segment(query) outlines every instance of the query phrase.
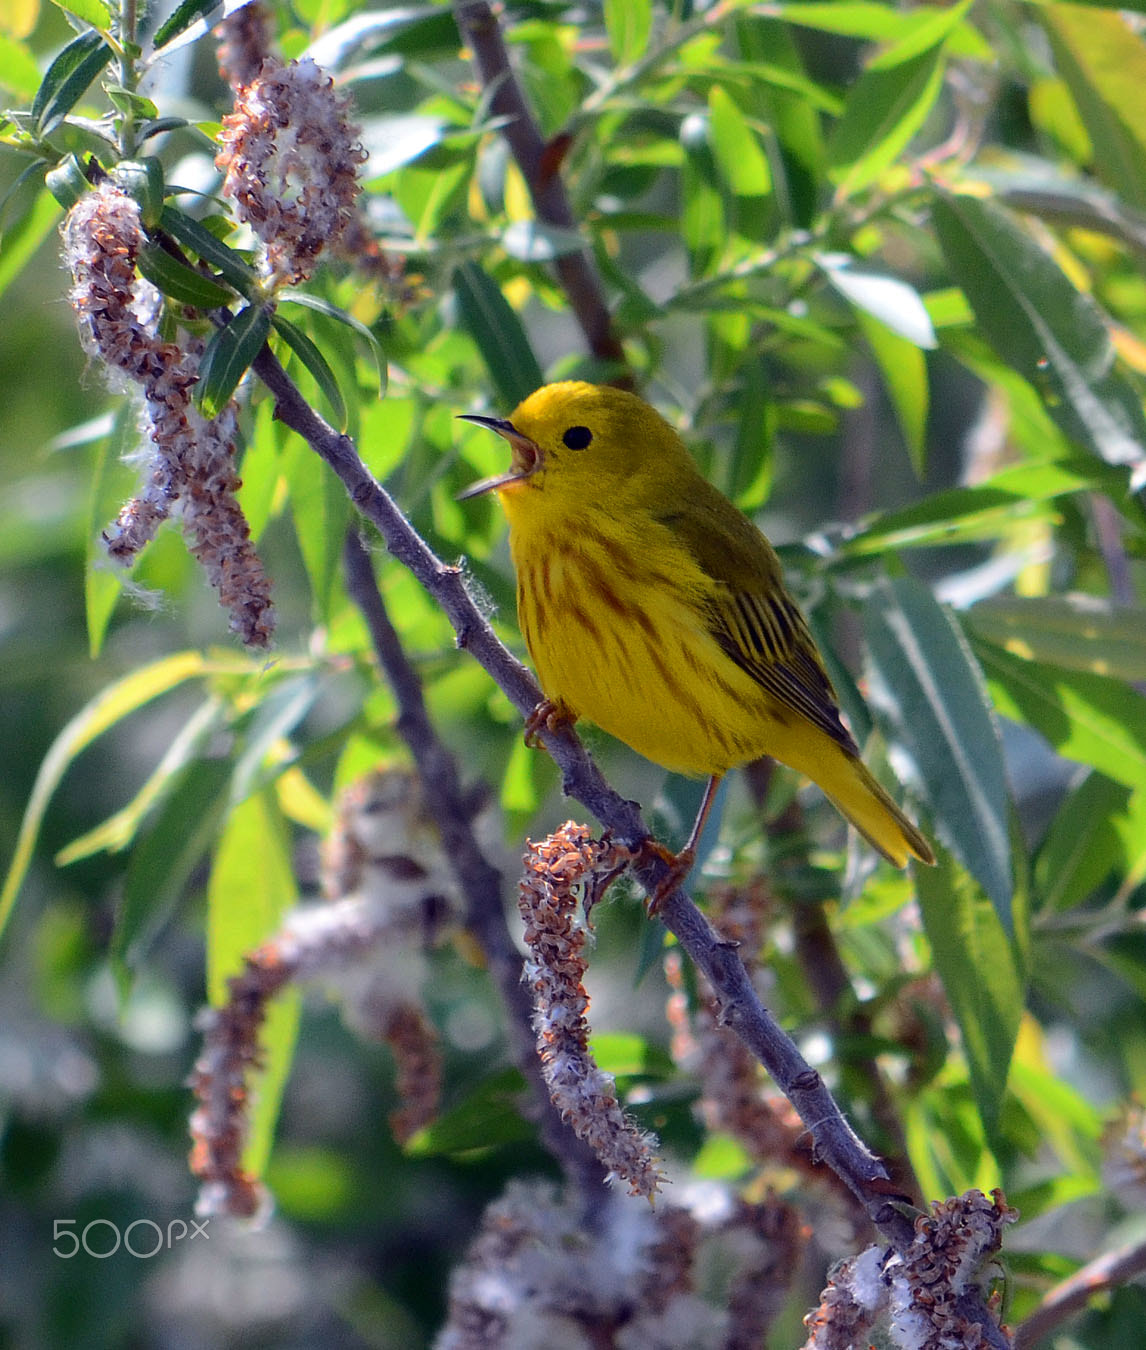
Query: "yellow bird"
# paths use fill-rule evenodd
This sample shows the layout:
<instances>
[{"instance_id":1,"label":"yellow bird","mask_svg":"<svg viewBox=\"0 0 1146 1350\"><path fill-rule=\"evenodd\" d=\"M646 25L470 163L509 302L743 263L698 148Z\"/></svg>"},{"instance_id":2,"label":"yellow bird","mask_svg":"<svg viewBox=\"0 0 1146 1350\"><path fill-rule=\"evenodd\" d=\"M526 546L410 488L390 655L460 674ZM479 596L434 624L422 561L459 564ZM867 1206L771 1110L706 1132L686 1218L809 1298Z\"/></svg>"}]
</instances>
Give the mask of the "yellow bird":
<instances>
[{"instance_id":1,"label":"yellow bird","mask_svg":"<svg viewBox=\"0 0 1146 1350\"><path fill-rule=\"evenodd\" d=\"M804 617L785 589L778 557L761 531L698 472L678 434L653 408L632 393L576 381L545 385L523 401L507 420L466 414L465 419L494 431L511 445L511 470L473 485L461 497L495 490L509 523L519 622L545 697L528 724L535 730L545 721L587 719L657 764L687 775L710 778L688 845L674 860L673 885L687 874L720 778L729 770L767 754L810 778L881 855L902 868L911 857L933 864L931 846L862 763L857 745L841 720L835 693Z\"/></svg>"}]
</instances>

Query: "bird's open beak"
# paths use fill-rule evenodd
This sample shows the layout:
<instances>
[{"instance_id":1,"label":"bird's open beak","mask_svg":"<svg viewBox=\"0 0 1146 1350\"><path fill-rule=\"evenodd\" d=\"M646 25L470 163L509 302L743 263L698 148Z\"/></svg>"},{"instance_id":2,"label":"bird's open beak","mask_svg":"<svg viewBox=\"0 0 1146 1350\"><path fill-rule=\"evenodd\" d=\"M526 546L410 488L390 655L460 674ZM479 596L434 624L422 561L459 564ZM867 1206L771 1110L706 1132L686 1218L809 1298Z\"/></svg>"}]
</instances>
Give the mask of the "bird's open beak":
<instances>
[{"instance_id":1,"label":"bird's open beak","mask_svg":"<svg viewBox=\"0 0 1146 1350\"><path fill-rule=\"evenodd\" d=\"M457 500L463 500L524 481L539 467L542 453L536 443L521 433L508 420L477 415L461 414L459 418L491 430L506 440L510 444L512 455L511 466L508 472L481 480L457 494Z\"/></svg>"}]
</instances>

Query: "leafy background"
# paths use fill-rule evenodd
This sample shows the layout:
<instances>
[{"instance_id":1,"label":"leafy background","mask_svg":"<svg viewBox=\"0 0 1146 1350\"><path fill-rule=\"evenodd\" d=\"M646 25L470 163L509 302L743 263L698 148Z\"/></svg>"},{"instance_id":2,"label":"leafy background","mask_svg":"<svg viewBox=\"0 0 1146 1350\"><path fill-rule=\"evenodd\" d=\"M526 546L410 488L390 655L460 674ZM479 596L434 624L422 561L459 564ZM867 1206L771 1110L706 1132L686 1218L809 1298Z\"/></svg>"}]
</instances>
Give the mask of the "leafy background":
<instances>
[{"instance_id":1,"label":"leafy background","mask_svg":"<svg viewBox=\"0 0 1146 1350\"><path fill-rule=\"evenodd\" d=\"M616 362L587 348L551 264L588 245L641 391L680 425L706 473L769 531L830 658L852 726L876 763L890 761L942 846L939 868L903 878L847 843L831 809L779 774L761 810L742 783L730 790L708 878L769 878L768 999L878 1147L870 1090L850 1066L880 1054L916 1174L928 1198L1000 1184L1024 1217L1008 1245L1013 1321L1099 1248L1143 1241L1141 1144L1128 1186L1117 1141L1146 1074L1146 973L1141 924L1146 855L1146 626L1143 613L1146 132L1134 112L1146 80L1139 6L970 4L508 5L505 38L544 137L572 136L562 165L577 229L541 225L446 6L352 10L334 0L274 11L283 53L311 51L353 92L362 121L371 222L404 274L384 289L332 267L308 289L368 327L386 355L382 381L369 345L312 304L281 306L324 352L330 378L291 368L441 555L466 564L512 644L512 583L496 503L454 501L462 486L502 465L496 443L453 419L463 409L505 411L545 378L617 376ZM441 954L430 1002L447 1047L447 1129L402 1155L381 1123L394 1095L386 1053L355 1041L323 995L307 998L267 1173L278 1216L258 1238L221 1230L152 1261L53 1257L52 1222L185 1218L194 1195L184 1164L194 1011L297 896L314 893L316 845L336 790L400 747L337 561L350 510L341 488L251 389L242 501L275 581L280 641L271 663L240 653L174 530L152 545L127 585L98 561L98 533L133 487L134 414L106 392L75 341L44 166L93 147L91 122L108 107L97 80L63 121L41 93L35 142L19 120L5 126L0 435L1 833L12 852L0 1027L4 1332L12 1345L424 1344L443 1317L448 1272L508 1176L553 1167L507 1101L503 1031L484 976L463 951ZM407 574L388 562L381 580L443 736L494 790L504 817L507 876L520 843L566 817L551 764L521 747L517 718ZM742 1182L749 1166L728 1141L705 1140L689 1106L695 1089L669 1062L660 970L636 980L650 929L624 898L599 909L592 992L602 1057L661 1136L673 1171ZM207 39L178 46L147 93L186 125L153 142L169 184L214 188L207 139L228 101ZM62 11L25 0L4 21L0 76L13 107L30 107L45 69L73 33ZM793 949L792 933L812 912L829 918L867 1034L849 1039ZM589 732L607 775L670 835L688 815L694 791ZM1065 1348L1135 1344L1143 1294L1128 1284L1048 1341ZM799 1272L774 1344L795 1344L823 1267ZM285 1072L296 1019L282 1012L274 1050Z\"/></svg>"}]
</instances>

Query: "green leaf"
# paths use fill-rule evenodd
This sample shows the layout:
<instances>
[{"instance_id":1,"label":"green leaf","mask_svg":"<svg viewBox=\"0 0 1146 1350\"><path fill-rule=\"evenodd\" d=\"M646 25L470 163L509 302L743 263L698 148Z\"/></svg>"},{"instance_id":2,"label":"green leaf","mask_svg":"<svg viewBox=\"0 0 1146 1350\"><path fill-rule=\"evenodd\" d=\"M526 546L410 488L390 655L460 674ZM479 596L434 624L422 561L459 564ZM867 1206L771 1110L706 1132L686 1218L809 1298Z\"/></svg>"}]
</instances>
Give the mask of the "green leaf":
<instances>
[{"instance_id":1,"label":"green leaf","mask_svg":"<svg viewBox=\"0 0 1146 1350\"><path fill-rule=\"evenodd\" d=\"M284 457L284 472L290 488L290 513L312 591L315 617L322 623L329 620L334 593L334 583L339 571L344 534L353 509L346 493L338 479L308 445L296 439L288 447Z\"/></svg>"},{"instance_id":2,"label":"green leaf","mask_svg":"<svg viewBox=\"0 0 1146 1350\"><path fill-rule=\"evenodd\" d=\"M156 32L153 45L156 51L160 50L198 21L202 23L202 32L208 31L208 16L214 24L228 14L242 7L248 0L233 0L225 8L221 0L181 0L181 2Z\"/></svg>"},{"instance_id":3,"label":"green leaf","mask_svg":"<svg viewBox=\"0 0 1146 1350\"><path fill-rule=\"evenodd\" d=\"M415 113L402 113L368 117L362 120L360 140L369 157L359 172L361 179L368 183L381 178L418 159L427 151L440 144L450 130L442 118Z\"/></svg>"},{"instance_id":4,"label":"green leaf","mask_svg":"<svg viewBox=\"0 0 1146 1350\"><path fill-rule=\"evenodd\" d=\"M306 673L286 679L264 696L254 712L241 754L234 767L230 794L232 802L237 804L279 777L287 766L275 753L278 743L290 734L311 709L322 690L322 684L314 674Z\"/></svg>"},{"instance_id":5,"label":"green leaf","mask_svg":"<svg viewBox=\"0 0 1146 1350\"><path fill-rule=\"evenodd\" d=\"M918 345L901 336L883 323L867 314L858 312L857 320L879 368L915 472L921 478L926 468L926 435L929 405L929 386L926 360Z\"/></svg>"},{"instance_id":6,"label":"green leaf","mask_svg":"<svg viewBox=\"0 0 1146 1350\"><path fill-rule=\"evenodd\" d=\"M1140 111L1146 82L1146 49L1139 31L1135 31L1119 13L1098 13L1069 4L1057 4L1038 10L1038 17L1049 36L1058 70L1067 83L1091 141L1098 176L1115 189L1126 203L1140 210L1146 209L1146 136Z\"/></svg>"},{"instance_id":7,"label":"green leaf","mask_svg":"<svg viewBox=\"0 0 1146 1350\"><path fill-rule=\"evenodd\" d=\"M66 210L70 210L91 191L92 187L76 155L70 153L45 174L45 184L55 201Z\"/></svg>"},{"instance_id":8,"label":"green leaf","mask_svg":"<svg viewBox=\"0 0 1146 1350\"><path fill-rule=\"evenodd\" d=\"M683 209L681 219L681 233L690 256L692 276L703 276L715 269L723 255L727 239L724 208L715 157L709 141L708 119L704 114L694 113L685 118L681 125L680 138L685 154L682 176Z\"/></svg>"},{"instance_id":9,"label":"green leaf","mask_svg":"<svg viewBox=\"0 0 1146 1350\"><path fill-rule=\"evenodd\" d=\"M270 790L254 795L233 809L216 852L208 885L207 950L208 993L213 1007L226 1003L228 979L242 970L245 956L277 931L285 914L297 903L297 890L289 852L286 827ZM244 1164L256 1177L262 1174L269 1153L280 1102L293 1055L301 1006L298 990L288 990L272 1000L259 1035L260 1066L248 1082L255 1103L243 1155Z\"/></svg>"},{"instance_id":10,"label":"green leaf","mask_svg":"<svg viewBox=\"0 0 1146 1350\"><path fill-rule=\"evenodd\" d=\"M1013 880L1009 831L1009 800L1001 744L979 668L959 628L923 584L907 577L898 577L874 589L863 614L871 670L869 704L893 745L906 757L902 765L893 755L893 762L933 810L937 834L986 891L1007 933L1013 932L1012 896Z\"/></svg>"},{"instance_id":11,"label":"green leaf","mask_svg":"<svg viewBox=\"0 0 1146 1350\"><path fill-rule=\"evenodd\" d=\"M939 241L955 280L963 287L982 331L1000 358L1040 391L1050 416L1067 434L1112 464L1136 464L1146 458L1146 420L1137 392L1114 367L1115 352L1102 315L1093 300L1076 289L1050 256L998 206L966 195L937 197L932 214Z\"/></svg>"},{"instance_id":12,"label":"green leaf","mask_svg":"<svg viewBox=\"0 0 1146 1350\"><path fill-rule=\"evenodd\" d=\"M76 37L57 56L50 66L33 100L32 112L39 134L44 137L65 117L95 79L113 58L112 50L97 32L87 31Z\"/></svg>"},{"instance_id":13,"label":"green leaf","mask_svg":"<svg viewBox=\"0 0 1146 1350\"><path fill-rule=\"evenodd\" d=\"M128 847L134 838L144 817L169 794L175 781L192 758L197 755L208 737L217 729L221 719L221 705L213 699L201 705L200 709L183 723L155 769L141 788L127 805L59 851L54 860L57 866L62 867L102 851L117 853Z\"/></svg>"},{"instance_id":14,"label":"green leaf","mask_svg":"<svg viewBox=\"0 0 1146 1350\"><path fill-rule=\"evenodd\" d=\"M119 185L139 204L143 223L150 231L159 225L164 205L165 180L161 161L156 156L146 156L138 160L124 160L116 165L113 176Z\"/></svg>"},{"instance_id":15,"label":"green leaf","mask_svg":"<svg viewBox=\"0 0 1146 1350\"><path fill-rule=\"evenodd\" d=\"M227 246L202 224L175 207L168 205L163 208L160 219L161 227L202 260L217 269L225 279L242 294L249 296L258 280L257 274L236 251Z\"/></svg>"},{"instance_id":16,"label":"green leaf","mask_svg":"<svg viewBox=\"0 0 1146 1350\"><path fill-rule=\"evenodd\" d=\"M651 0L604 0L604 14L605 24L613 57L617 65L627 65L639 59L646 52L651 34L653 11Z\"/></svg>"},{"instance_id":17,"label":"green leaf","mask_svg":"<svg viewBox=\"0 0 1146 1350\"><path fill-rule=\"evenodd\" d=\"M1123 683L1105 677L1023 660L984 640L976 639L973 644L983 666L997 711L1034 728L1065 758L1088 764L1118 782L1134 787L1146 786L1146 698Z\"/></svg>"},{"instance_id":18,"label":"green leaf","mask_svg":"<svg viewBox=\"0 0 1146 1350\"><path fill-rule=\"evenodd\" d=\"M910 58L889 66L873 65L867 69L850 91L843 114L834 129L827 148L833 176L842 195L849 195L877 179L906 148L927 118L941 90L945 62L944 33L937 28L933 44ZM966 6L958 5L949 14L956 17Z\"/></svg>"},{"instance_id":19,"label":"green leaf","mask_svg":"<svg viewBox=\"0 0 1146 1350\"><path fill-rule=\"evenodd\" d=\"M921 298L915 288L897 278L865 270L846 254L821 254L815 259L835 289L860 311L868 313L897 335L918 348L935 349L938 344L930 318Z\"/></svg>"},{"instance_id":20,"label":"green leaf","mask_svg":"<svg viewBox=\"0 0 1146 1350\"><path fill-rule=\"evenodd\" d=\"M364 343L375 365L379 387L379 398L385 397L388 385L388 369L385 351L377 336L362 322L344 310L317 296L304 292L285 290L279 296L280 303L288 301L322 314L351 329Z\"/></svg>"},{"instance_id":21,"label":"green leaf","mask_svg":"<svg viewBox=\"0 0 1146 1350\"><path fill-rule=\"evenodd\" d=\"M484 1079L462 1103L417 1134L407 1147L409 1154L418 1157L446 1154L461 1154L509 1144L519 1144L535 1137L535 1131L521 1115L518 1103L526 1084L517 1069L505 1069Z\"/></svg>"},{"instance_id":22,"label":"green leaf","mask_svg":"<svg viewBox=\"0 0 1146 1350\"><path fill-rule=\"evenodd\" d=\"M240 382L261 350L270 331L271 317L267 308L261 305L248 305L237 313L225 327L216 330L209 342L200 363L200 379L195 391L196 402L205 417L215 417L225 408Z\"/></svg>"},{"instance_id":23,"label":"green leaf","mask_svg":"<svg viewBox=\"0 0 1146 1350\"><path fill-rule=\"evenodd\" d=\"M796 0L776 6L777 13L789 23L847 36L875 41L905 42L921 28L928 29L935 18L924 10L906 11L887 4L855 0ZM951 54L990 60L995 56L990 46L970 24L961 21L954 29L948 41Z\"/></svg>"},{"instance_id":24,"label":"green leaf","mask_svg":"<svg viewBox=\"0 0 1146 1350\"><path fill-rule=\"evenodd\" d=\"M740 109L722 86L715 84L709 90L710 135L713 154L725 180L735 195L750 198L767 196L772 188L770 167L760 143Z\"/></svg>"},{"instance_id":25,"label":"green leaf","mask_svg":"<svg viewBox=\"0 0 1146 1350\"><path fill-rule=\"evenodd\" d=\"M983 600L964 612L964 621L976 633L1019 657L1132 682L1146 680L1146 610L1135 606L1120 606L1100 597L1077 593L1048 596L1000 596Z\"/></svg>"},{"instance_id":26,"label":"green leaf","mask_svg":"<svg viewBox=\"0 0 1146 1350\"><path fill-rule=\"evenodd\" d=\"M277 313L272 320L273 329L288 345L312 376L328 403L336 429L344 433L347 425L347 407L336 377L321 351L305 332Z\"/></svg>"},{"instance_id":27,"label":"green leaf","mask_svg":"<svg viewBox=\"0 0 1146 1350\"><path fill-rule=\"evenodd\" d=\"M228 305L237 298L234 291L217 283L173 256L158 244L149 242L140 249L137 261L137 267L141 275L153 284L163 294L181 304L208 311Z\"/></svg>"},{"instance_id":28,"label":"green leaf","mask_svg":"<svg viewBox=\"0 0 1146 1350\"><path fill-rule=\"evenodd\" d=\"M122 992L126 994L131 970L140 967L154 940L183 896L190 880L214 841L229 804L227 790L231 767L226 759L200 759L189 762L169 785L153 822L143 831L131 854L122 897L111 941L111 957L119 973Z\"/></svg>"},{"instance_id":29,"label":"green leaf","mask_svg":"<svg viewBox=\"0 0 1146 1350\"><path fill-rule=\"evenodd\" d=\"M21 103L28 103L33 99L41 81L39 69L34 55L27 44L0 32L0 87L10 91Z\"/></svg>"},{"instance_id":30,"label":"green leaf","mask_svg":"<svg viewBox=\"0 0 1146 1350\"><path fill-rule=\"evenodd\" d=\"M931 946L934 962L959 1026L979 1114L989 1139L995 1135L1023 1009L1025 980L1015 947L1001 924L999 914L975 882L943 848L939 848L936 868L918 868L915 875L925 933Z\"/></svg>"},{"instance_id":31,"label":"green leaf","mask_svg":"<svg viewBox=\"0 0 1146 1350\"><path fill-rule=\"evenodd\" d=\"M61 9L103 33L109 32L112 25L112 16L110 8L103 0L52 0Z\"/></svg>"},{"instance_id":32,"label":"green leaf","mask_svg":"<svg viewBox=\"0 0 1146 1350\"><path fill-rule=\"evenodd\" d=\"M873 516L855 536L840 543L839 557L878 556L890 550L937 546L998 537L1021 520L1044 518L1048 515L1047 501L1059 496L1097 488L1116 489L1124 485L1122 473L1107 469L1097 461L1080 460L1020 465L1004 470L975 487L952 489L937 493L910 507Z\"/></svg>"},{"instance_id":33,"label":"green leaf","mask_svg":"<svg viewBox=\"0 0 1146 1350\"><path fill-rule=\"evenodd\" d=\"M1041 908L1057 911L1066 910L1085 901L1120 863L1120 840L1112 818L1125 810L1132 789L1092 770L1065 798L1050 826L1036 856L1033 875L1035 896Z\"/></svg>"},{"instance_id":34,"label":"green leaf","mask_svg":"<svg viewBox=\"0 0 1146 1350\"><path fill-rule=\"evenodd\" d=\"M544 383L542 373L520 319L506 300L499 286L476 262L467 261L454 270L453 281L462 325L473 339L485 363L499 400L506 413Z\"/></svg>"},{"instance_id":35,"label":"green leaf","mask_svg":"<svg viewBox=\"0 0 1146 1350\"><path fill-rule=\"evenodd\" d=\"M102 691L71 719L53 742L40 766L20 827L12 860L0 896L0 928L2 932L28 869L48 802L69 766L83 750L104 732L143 705L187 680L203 675L207 669L204 659L197 652L182 652L133 672Z\"/></svg>"},{"instance_id":36,"label":"green leaf","mask_svg":"<svg viewBox=\"0 0 1146 1350\"><path fill-rule=\"evenodd\" d=\"M4 231L2 245L0 249L0 298L4 294L13 281L21 274L25 266L60 218L60 208L53 196L46 191L39 194L33 208L12 228Z\"/></svg>"}]
</instances>

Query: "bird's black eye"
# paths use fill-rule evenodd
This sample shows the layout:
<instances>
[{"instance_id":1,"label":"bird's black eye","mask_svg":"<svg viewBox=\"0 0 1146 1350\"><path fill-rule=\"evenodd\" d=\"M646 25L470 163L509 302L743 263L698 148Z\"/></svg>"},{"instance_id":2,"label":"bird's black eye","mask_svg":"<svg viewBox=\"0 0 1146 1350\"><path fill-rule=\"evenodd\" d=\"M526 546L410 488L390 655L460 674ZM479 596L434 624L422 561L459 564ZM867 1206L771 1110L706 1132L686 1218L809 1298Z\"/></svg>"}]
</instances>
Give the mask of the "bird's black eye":
<instances>
[{"instance_id":1,"label":"bird's black eye","mask_svg":"<svg viewBox=\"0 0 1146 1350\"><path fill-rule=\"evenodd\" d=\"M593 439L593 435L589 428L584 426L574 426L565 431L562 438L564 445L568 448L574 450L582 450L588 447Z\"/></svg>"}]
</instances>

